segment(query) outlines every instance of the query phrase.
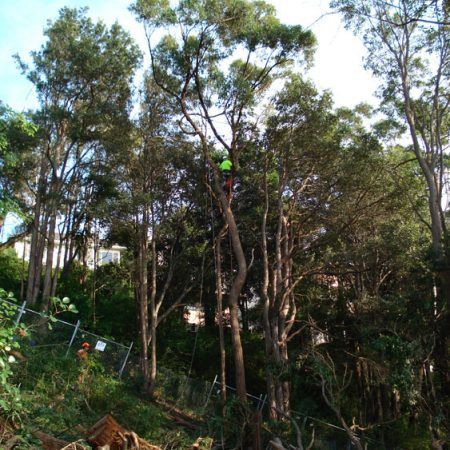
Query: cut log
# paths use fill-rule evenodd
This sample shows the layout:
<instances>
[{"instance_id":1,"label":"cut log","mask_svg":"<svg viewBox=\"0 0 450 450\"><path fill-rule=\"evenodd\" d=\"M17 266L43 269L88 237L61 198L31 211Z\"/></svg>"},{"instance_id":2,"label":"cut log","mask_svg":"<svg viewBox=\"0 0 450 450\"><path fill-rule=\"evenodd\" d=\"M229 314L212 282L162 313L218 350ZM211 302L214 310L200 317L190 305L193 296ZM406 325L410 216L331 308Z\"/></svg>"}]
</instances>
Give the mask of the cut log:
<instances>
[{"instance_id":1,"label":"cut log","mask_svg":"<svg viewBox=\"0 0 450 450\"><path fill-rule=\"evenodd\" d=\"M95 448L109 445L111 450L120 450L122 446L121 442L116 442L126 431L112 416L108 414L98 421L88 432L88 436L87 441Z\"/></svg>"},{"instance_id":2,"label":"cut log","mask_svg":"<svg viewBox=\"0 0 450 450\"><path fill-rule=\"evenodd\" d=\"M85 450L85 447L79 444L75 443L71 443L54 437L45 433L39 431L35 431L33 435L41 441L43 450L60 450L64 448L69 448L79 450Z\"/></svg>"},{"instance_id":3,"label":"cut log","mask_svg":"<svg viewBox=\"0 0 450 450\"><path fill-rule=\"evenodd\" d=\"M102 447L108 447L112 450L161 450L161 448L150 444L135 433L124 429L112 416L108 414L98 421L88 432L88 436L87 440L94 449L98 449Z\"/></svg>"}]
</instances>

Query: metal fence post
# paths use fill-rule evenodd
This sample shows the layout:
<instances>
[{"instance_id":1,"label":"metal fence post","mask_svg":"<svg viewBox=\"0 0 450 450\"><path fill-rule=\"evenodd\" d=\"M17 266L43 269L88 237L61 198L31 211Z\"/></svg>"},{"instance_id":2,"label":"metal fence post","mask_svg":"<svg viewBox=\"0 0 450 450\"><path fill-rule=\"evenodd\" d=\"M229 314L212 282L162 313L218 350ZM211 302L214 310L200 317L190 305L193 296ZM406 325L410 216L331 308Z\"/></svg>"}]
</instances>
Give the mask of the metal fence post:
<instances>
[{"instance_id":1,"label":"metal fence post","mask_svg":"<svg viewBox=\"0 0 450 450\"><path fill-rule=\"evenodd\" d=\"M262 398L263 398L263 394L259 394L261 395L259 396L257 405L256 410L258 411L260 410L260 406Z\"/></svg>"},{"instance_id":2,"label":"metal fence post","mask_svg":"<svg viewBox=\"0 0 450 450\"><path fill-rule=\"evenodd\" d=\"M217 381L218 376L217 373L212 384L211 388L207 397L206 402L203 408L203 409L207 409L206 408L209 402L209 400L215 385Z\"/></svg>"},{"instance_id":3,"label":"metal fence post","mask_svg":"<svg viewBox=\"0 0 450 450\"><path fill-rule=\"evenodd\" d=\"M20 322L20 320L22 316L25 312L25 307L27 302L25 301L24 301L19 310L18 317L16 318L15 325L17 327Z\"/></svg>"},{"instance_id":4,"label":"metal fence post","mask_svg":"<svg viewBox=\"0 0 450 450\"><path fill-rule=\"evenodd\" d=\"M75 328L68 346L68 348L66 352L65 357L67 357L70 349L77 333L80 325L80 320L78 320L76 324Z\"/></svg>"},{"instance_id":5,"label":"metal fence post","mask_svg":"<svg viewBox=\"0 0 450 450\"><path fill-rule=\"evenodd\" d=\"M127 362L129 356L133 345L133 342L131 342L130 347L128 349L126 356L122 365L119 372L119 380L122 377L123 371Z\"/></svg>"},{"instance_id":6,"label":"metal fence post","mask_svg":"<svg viewBox=\"0 0 450 450\"><path fill-rule=\"evenodd\" d=\"M261 407L260 406L259 410L262 411L265 405L267 398L267 394L266 394L263 399Z\"/></svg>"}]
</instances>

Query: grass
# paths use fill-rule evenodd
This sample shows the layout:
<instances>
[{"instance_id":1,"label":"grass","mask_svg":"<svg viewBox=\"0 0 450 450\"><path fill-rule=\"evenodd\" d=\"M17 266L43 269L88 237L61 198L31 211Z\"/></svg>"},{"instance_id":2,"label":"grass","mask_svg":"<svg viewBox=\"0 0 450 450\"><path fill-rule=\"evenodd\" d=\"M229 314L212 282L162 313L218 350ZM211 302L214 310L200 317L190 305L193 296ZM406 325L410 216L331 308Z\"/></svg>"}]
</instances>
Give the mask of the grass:
<instances>
[{"instance_id":1,"label":"grass","mask_svg":"<svg viewBox=\"0 0 450 450\"><path fill-rule=\"evenodd\" d=\"M106 372L101 364L92 359L87 362L80 362L73 358L66 358L55 350L43 354L41 350L30 350L27 361L16 365L14 371L14 383L19 384L23 399L24 409L21 415L23 437L28 439L34 431L39 430L58 438L71 442L86 437L88 429L109 412L126 429L134 431L142 438L165 449L176 449L191 448L193 443L199 438L199 433L180 426L173 421L165 407L142 394L135 380L121 381L117 377ZM203 449L210 448L211 438L205 438Z\"/></svg>"}]
</instances>

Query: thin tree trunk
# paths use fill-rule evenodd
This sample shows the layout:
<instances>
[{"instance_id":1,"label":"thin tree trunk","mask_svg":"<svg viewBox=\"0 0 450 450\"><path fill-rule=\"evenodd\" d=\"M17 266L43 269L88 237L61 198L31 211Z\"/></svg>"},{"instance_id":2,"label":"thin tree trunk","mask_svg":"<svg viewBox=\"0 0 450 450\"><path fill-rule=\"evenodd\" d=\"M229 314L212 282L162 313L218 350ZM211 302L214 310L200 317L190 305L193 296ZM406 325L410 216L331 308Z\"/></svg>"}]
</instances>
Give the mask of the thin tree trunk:
<instances>
[{"instance_id":1,"label":"thin tree trunk","mask_svg":"<svg viewBox=\"0 0 450 450\"><path fill-rule=\"evenodd\" d=\"M218 326L219 330L220 360L220 371L221 393L221 397L223 401L226 401L226 357L224 336L223 317L223 306L222 277L221 244L226 230L226 226L224 226L217 237L215 242L214 255L216 259L216 287L217 309Z\"/></svg>"},{"instance_id":2,"label":"thin tree trunk","mask_svg":"<svg viewBox=\"0 0 450 450\"><path fill-rule=\"evenodd\" d=\"M234 351L235 372L236 380L236 388L238 396L242 402L246 402L246 385L244 361L244 357L240 334L240 325L238 316L239 306L239 297L245 282L247 274L247 265L235 219L224 192L221 189L220 197L224 211L224 217L228 227L228 231L230 235L233 249L238 265L238 272L232 283L229 295L229 301L232 343Z\"/></svg>"},{"instance_id":3,"label":"thin tree trunk","mask_svg":"<svg viewBox=\"0 0 450 450\"><path fill-rule=\"evenodd\" d=\"M41 244L42 237L40 233L41 225L40 219L44 204L44 197L46 189L46 171L47 169L44 156L42 156L41 161L40 173L38 183L34 208L34 214L30 247L30 254L28 270L28 275L26 293L26 301L31 305L36 305L37 293L39 289L41 268L42 268Z\"/></svg>"},{"instance_id":4,"label":"thin tree trunk","mask_svg":"<svg viewBox=\"0 0 450 450\"><path fill-rule=\"evenodd\" d=\"M139 239L138 266L137 270L138 274L138 299L139 307L140 337L141 345L140 356L142 372L144 380L143 385L143 389L146 394L150 390L150 384L148 358L148 275L147 271L148 251L148 214L145 207L144 209Z\"/></svg>"},{"instance_id":5,"label":"thin tree trunk","mask_svg":"<svg viewBox=\"0 0 450 450\"><path fill-rule=\"evenodd\" d=\"M20 299L23 303L24 300L25 288L25 259L27 243L27 239L25 236L23 243L23 250L22 261L21 280Z\"/></svg>"},{"instance_id":6,"label":"thin tree trunk","mask_svg":"<svg viewBox=\"0 0 450 450\"><path fill-rule=\"evenodd\" d=\"M156 383L157 367L157 357L156 352L157 348L156 343L157 315L156 295L157 293L157 265L156 242L156 229L154 208L152 203L151 210L152 231L151 244L152 265L151 282L150 316L151 338L151 363L150 384L149 391L150 395L153 395Z\"/></svg>"},{"instance_id":7,"label":"thin tree trunk","mask_svg":"<svg viewBox=\"0 0 450 450\"><path fill-rule=\"evenodd\" d=\"M243 349L240 337L240 325L238 316L239 304L239 297L245 283L247 275L247 264L235 218L230 206L230 201L223 190L220 175L218 169L209 152L210 145L206 136L193 119L187 109L186 104L186 96L187 92L184 92L180 102L181 109L184 116L200 138L204 157L213 171L214 185L215 192L221 207L223 218L228 227L228 231L231 239L232 247L238 266L238 272L233 280L229 294L230 319L232 344L235 369L236 391L241 402L246 403L246 385L244 359ZM185 87L187 90L187 83Z\"/></svg>"},{"instance_id":8,"label":"thin tree trunk","mask_svg":"<svg viewBox=\"0 0 450 450\"><path fill-rule=\"evenodd\" d=\"M51 292L52 278L55 244L56 220L56 211L52 211L50 216L49 227L47 237L47 246L46 259L45 270L44 283L42 295L42 303L41 307L42 311L48 311L49 307L49 299Z\"/></svg>"},{"instance_id":9,"label":"thin tree trunk","mask_svg":"<svg viewBox=\"0 0 450 450\"><path fill-rule=\"evenodd\" d=\"M62 248L64 244L63 244L60 239L58 246L57 254L56 259L56 264L53 273L53 275L51 287L51 291L50 295L53 297L57 296L56 295L57 285L59 277L59 275L61 267L61 262Z\"/></svg>"},{"instance_id":10,"label":"thin tree trunk","mask_svg":"<svg viewBox=\"0 0 450 450\"><path fill-rule=\"evenodd\" d=\"M92 309L92 314L93 326L95 330L96 324L96 303L97 281L98 259L99 239L96 227L94 221L93 251L93 260L92 283L91 299Z\"/></svg>"},{"instance_id":11,"label":"thin tree trunk","mask_svg":"<svg viewBox=\"0 0 450 450\"><path fill-rule=\"evenodd\" d=\"M450 346L450 300L449 261L447 241L444 235L445 221L441 206L441 190L439 186L439 182L436 178L436 159L424 157L419 141L413 108L410 96L410 89L407 69L405 64L402 81L405 111L411 137L413 144L413 149L426 181L428 192L428 203L431 220L431 232L436 274L439 281L438 298L443 312L437 321L436 326L437 339L435 349L435 357L436 371L442 379L442 395L446 396L450 395L450 376L449 372ZM437 172L442 173L443 169L442 164Z\"/></svg>"},{"instance_id":12,"label":"thin tree trunk","mask_svg":"<svg viewBox=\"0 0 450 450\"><path fill-rule=\"evenodd\" d=\"M267 160L266 158L264 173L264 209L261 227L261 238L263 262L263 278L262 295L264 308L263 309L263 320L266 358L266 380L268 400L269 410L269 416L272 420L276 420L278 416L277 409L275 381L273 372L274 350L275 346L272 337L270 319L272 304L268 291L269 291L270 274L269 273L269 258L267 244L267 219L269 208L269 204L267 180Z\"/></svg>"}]
</instances>

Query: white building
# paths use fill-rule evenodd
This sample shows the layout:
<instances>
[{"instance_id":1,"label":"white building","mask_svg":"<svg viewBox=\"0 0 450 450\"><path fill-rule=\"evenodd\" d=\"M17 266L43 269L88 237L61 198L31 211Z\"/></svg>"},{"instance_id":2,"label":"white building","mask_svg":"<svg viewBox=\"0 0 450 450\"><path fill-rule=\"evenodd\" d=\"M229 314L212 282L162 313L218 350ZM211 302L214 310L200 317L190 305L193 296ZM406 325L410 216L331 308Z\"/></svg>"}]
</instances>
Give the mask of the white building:
<instances>
[{"instance_id":1,"label":"white building","mask_svg":"<svg viewBox=\"0 0 450 450\"><path fill-rule=\"evenodd\" d=\"M97 265L104 265L110 263L120 263L121 255L126 249L124 246L114 245L110 248L98 247L96 251L97 261ZM18 257L28 262L30 258L30 238L25 238L27 239L19 241L14 244L15 251ZM59 252L60 244L59 240L56 240L53 258L53 268L57 268L57 261L59 255L59 267L62 267L64 262L64 249ZM94 269L94 244L91 243L88 250L87 260L89 269ZM47 259L46 249L44 250L43 261L45 262Z\"/></svg>"}]
</instances>

